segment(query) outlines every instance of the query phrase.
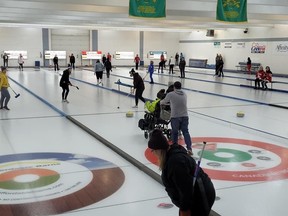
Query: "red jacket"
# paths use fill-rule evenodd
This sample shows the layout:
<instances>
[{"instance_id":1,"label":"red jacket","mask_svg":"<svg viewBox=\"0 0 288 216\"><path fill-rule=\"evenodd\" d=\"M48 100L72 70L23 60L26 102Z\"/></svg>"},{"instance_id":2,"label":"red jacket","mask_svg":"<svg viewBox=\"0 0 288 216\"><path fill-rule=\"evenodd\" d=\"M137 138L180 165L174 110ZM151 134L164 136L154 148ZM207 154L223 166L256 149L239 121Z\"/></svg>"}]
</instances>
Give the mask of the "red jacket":
<instances>
[{"instance_id":1,"label":"red jacket","mask_svg":"<svg viewBox=\"0 0 288 216\"><path fill-rule=\"evenodd\" d=\"M266 71L265 74L264 80L268 81L269 82L273 81L272 80L272 72L270 71Z\"/></svg>"},{"instance_id":2,"label":"red jacket","mask_svg":"<svg viewBox=\"0 0 288 216\"><path fill-rule=\"evenodd\" d=\"M134 59L135 64L136 63L139 63L140 61L140 57L138 56L137 55Z\"/></svg>"},{"instance_id":3,"label":"red jacket","mask_svg":"<svg viewBox=\"0 0 288 216\"><path fill-rule=\"evenodd\" d=\"M263 80L265 77L265 71L263 70L258 70L256 73L256 80L257 78Z\"/></svg>"}]
</instances>

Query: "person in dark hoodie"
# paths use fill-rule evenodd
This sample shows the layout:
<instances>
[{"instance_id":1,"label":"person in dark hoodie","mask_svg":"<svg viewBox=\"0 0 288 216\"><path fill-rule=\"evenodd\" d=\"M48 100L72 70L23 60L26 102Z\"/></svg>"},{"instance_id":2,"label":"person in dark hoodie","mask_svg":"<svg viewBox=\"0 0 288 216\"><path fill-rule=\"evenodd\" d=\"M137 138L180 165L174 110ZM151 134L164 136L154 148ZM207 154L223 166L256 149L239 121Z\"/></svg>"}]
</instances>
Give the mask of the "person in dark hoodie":
<instances>
[{"instance_id":1,"label":"person in dark hoodie","mask_svg":"<svg viewBox=\"0 0 288 216\"><path fill-rule=\"evenodd\" d=\"M191 139L188 128L189 120L187 106L187 96L185 92L181 90L181 83L177 80L174 84L174 91L168 93L164 99L160 101L160 104L163 105L170 104L171 108L171 121L172 135L172 139L173 143L178 143L178 131L181 130L187 147L188 153L193 156L192 148L192 144Z\"/></svg>"},{"instance_id":2,"label":"person in dark hoodie","mask_svg":"<svg viewBox=\"0 0 288 216\"><path fill-rule=\"evenodd\" d=\"M65 70L63 72L62 76L60 80L60 87L62 87L62 102L70 103L69 102L67 99L67 97L69 93L69 86L72 86L71 81L70 83L69 77L71 73L71 69L72 69L70 65L67 66L69 67Z\"/></svg>"},{"instance_id":3,"label":"person in dark hoodie","mask_svg":"<svg viewBox=\"0 0 288 216\"><path fill-rule=\"evenodd\" d=\"M148 146L156 157L158 157L159 167L162 172L161 175L162 181L166 191L171 200L179 209L179 216L208 216L215 201L215 188L209 176L199 167L197 176L195 178L195 170L197 166L195 160L187 154L186 149L177 143L170 145L160 129L154 129L151 133Z\"/></svg>"},{"instance_id":4,"label":"person in dark hoodie","mask_svg":"<svg viewBox=\"0 0 288 216\"><path fill-rule=\"evenodd\" d=\"M133 77L133 86L134 88L133 93L135 93L135 106L132 107L134 108L138 108L138 104L139 98L145 105L145 100L142 95L145 89L145 87L144 82L142 78L139 74L140 73L135 72L135 71L132 67L132 69L129 73L131 74L129 75ZM135 91L136 89L136 93Z\"/></svg>"}]
</instances>

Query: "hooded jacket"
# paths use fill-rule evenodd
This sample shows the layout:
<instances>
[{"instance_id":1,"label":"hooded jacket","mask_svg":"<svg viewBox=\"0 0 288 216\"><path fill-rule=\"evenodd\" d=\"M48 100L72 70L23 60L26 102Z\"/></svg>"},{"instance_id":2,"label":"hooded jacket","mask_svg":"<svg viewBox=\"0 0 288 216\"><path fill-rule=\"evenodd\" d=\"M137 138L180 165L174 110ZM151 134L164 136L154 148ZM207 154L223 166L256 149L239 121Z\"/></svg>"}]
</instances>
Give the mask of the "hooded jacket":
<instances>
[{"instance_id":1,"label":"hooded jacket","mask_svg":"<svg viewBox=\"0 0 288 216\"><path fill-rule=\"evenodd\" d=\"M193 186L193 178L196 166L196 162L192 157L188 155L186 149L180 145L174 143L167 152L165 164L161 174L162 181L168 194L172 201L181 211L185 211L190 210L192 215L202 216L207 215L204 211L204 206L202 197L197 180L194 189ZM206 192L206 196L208 201L209 211L214 203L215 197L215 190L211 180L205 172L200 168L198 174L198 178L201 178Z\"/></svg>"},{"instance_id":2,"label":"hooded jacket","mask_svg":"<svg viewBox=\"0 0 288 216\"><path fill-rule=\"evenodd\" d=\"M173 91L168 93L164 99L160 101L160 104L167 105L165 104L170 104L171 108L171 118L185 117L188 116L187 105L187 95L180 89L176 89Z\"/></svg>"},{"instance_id":3,"label":"hooded jacket","mask_svg":"<svg viewBox=\"0 0 288 216\"><path fill-rule=\"evenodd\" d=\"M141 76L137 73L133 73L133 84L134 88L140 91L144 91L145 87L144 82Z\"/></svg>"}]
</instances>

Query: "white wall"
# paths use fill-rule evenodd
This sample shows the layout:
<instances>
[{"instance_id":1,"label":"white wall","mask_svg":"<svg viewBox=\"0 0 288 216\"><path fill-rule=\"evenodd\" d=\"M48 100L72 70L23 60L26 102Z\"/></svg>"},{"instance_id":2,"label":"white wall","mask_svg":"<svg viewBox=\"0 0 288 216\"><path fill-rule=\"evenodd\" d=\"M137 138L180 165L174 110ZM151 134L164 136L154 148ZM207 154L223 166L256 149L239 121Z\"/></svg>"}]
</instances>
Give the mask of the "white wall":
<instances>
[{"instance_id":1,"label":"white wall","mask_svg":"<svg viewBox=\"0 0 288 216\"><path fill-rule=\"evenodd\" d=\"M274 73L281 74L287 74L288 70L284 64L288 58L288 26L276 26L272 28L249 28L248 33L244 34L242 29L215 30L215 37L206 37L206 31L202 30L198 31L194 30L189 33L148 32L144 32L144 62L146 66L150 63L147 57L148 51L167 51L167 56L174 56L176 52L183 52L187 61L191 58L204 59L208 59L208 64L215 64L215 57L217 53L221 53L225 62L224 69L235 69L239 61L246 61L247 57L251 57L252 62L258 62L264 65L269 65ZM28 58L25 62L25 66L34 66L35 61L40 61L43 66L43 59L40 58L40 51L43 55L42 34L42 29L36 28L0 28L0 51L2 55L4 50L28 50ZM68 55L73 52L76 57L76 65L80 65L81 53L82 50L90 50L90 30L62 29L57 30L50 30L51 34L51 49L56 50L66 50ZM117 51L130 51L140 54L140 35L139 31L126 31L98 30L98 47L105 55L109 52L113 55ZM253 42L258 42L266 45L266 52L263 54L251 54L251 47ZM118 60L112 59L112 65L129 65L134 66L133 60ZM281 43L287 46L287 51L280 53L275 52L275 47ZM237 42L245 42L245 48L237 48ZM18 66L17 60L10 60L9 66ZM221 41L221 47L217 49L214 45L214 41ZM224 48L225 42L232 42L232 48ZM0 65L4 64L1 58ZM67 61L60 64L66 65ZM158 64L157 60L154 64Z\"/></svg>"},{"instance_id":2,"label":"white wall","mask_svg":"<svg viewBox=\"0 0 288 216\"><path fill-rule=\"evenodd\" d=\"M206 31L202 30L197 31L193 31L190 33L180 33L180 49L186 56L186 61L190 58L203 59L208 59L208 64L215 64L215 57L217 53L221 54L224 58L224 69L231 69L235 70L238 62L247 60L247 56L251 58L252 62L258 62L265 66L269 65L274 73L281 74L288 74L287 68L283 67L283 63L287 61L288 51L280 53L275 51L275 47L280 44L288 45L288 26L277 26L273 27L253 28L248 29L248 33L244 35L243 29L215 30L215 37L206 37ZM251 53L252 44L255 42L266 46L266 50L264 54L259 54ZM232 48L224 48L225 42L232 42ZM237 47L237 42L243 42L246 44L244 48ZM214 41L220 41L221 43L220 49L214 46Z\"/></svg>"},{"instance_id":3,"label":"white wall","mask_svg":"<svg viewBox=\"0 0 288 216\"><path fill-rule=\"evenodd\" d=\"M179 51L179 33L161 32L144 32L144 63L145 65L149 65L150 61L147 57L149 51L167 51L167 59L169 59L171 55L172 56L174 57L177 51L178 53ZM155 60L153 65L158 65L159 61L160 60Z\"/></svg>"},{"instance_id":4,"label":"white wall","mask_svg":"<svg viewBox=\"0 0 288 216\"><path fill-rule=\"evenodd\" d=\"M113 55L117 51L130 51L136 54L140 54L140 31L122 31L102 30L98 30L98 36L99 40L98 42L99 50L100 50L107 55L108 52ZM179 33L155 32L144 32L144 59L142 59L146 67L151 61L147 58L149 51L167 51L168 56L172 55L173 57L179 48ZM134 60L117 60L113 58L111 64L121 66L126 65L133 67L134 65ZM158 65L158 60L154 62Z\"/></svg>"},{"instance_id":5,"label":"white wall","mask_svg":"<svg viewBox=\"0 0 288 216\"><path fill-rule=\"evenodd\" d=\"M89 65L89 60L86 60L82 61L82 51L90 51L90 31L88 30L76 29L53 29L50 31L51 35L51 50L56 51L66 51L67 57L66 55L66 60L59 60L59 65L62 66L66 66L70 62L69 57L72 52L75 57L75 66ZM53 65L53 61L51 59L50 61L50 65Z\"/></svg>"},{"instance_id":6,"label":"white wall","mask_svg":"<svg viewBox=\"0 0 288 216\"><path fill-rule=\"evenodd\" d=\"M116 60L113 56L117 51L122 52L133 52L136 54L134 55L139 54L139 46L140 36L138 31L123 31L103 30L99 30L98 33L98 45L99 51L100 51L107 56L108 51L112 56L112 65L133 65L134 63L134 59L130 60Z\"/></svg>"},{"instance_id":7,"label":"white wall","mask_svg":"<svg viewBox=\"0 0 288 216\"><path fill-rule=\"evenodd\" d=\"M27 51L28 55L28 59L24 61L24 67L27 66L33 66L35 65L35 61L40 61L41 63L39 64L43 65L42 57L41 59L40 56L40 51L43 55L42 50L43 50L42 41L42 29L38 28L0 28L0 53L3 54L3 51L8 50L22 51ZM9 66L18 66L18 61L16 60L9 60ZM1 57L0 65L4 65Z\"/></svg>"}]
</instances>

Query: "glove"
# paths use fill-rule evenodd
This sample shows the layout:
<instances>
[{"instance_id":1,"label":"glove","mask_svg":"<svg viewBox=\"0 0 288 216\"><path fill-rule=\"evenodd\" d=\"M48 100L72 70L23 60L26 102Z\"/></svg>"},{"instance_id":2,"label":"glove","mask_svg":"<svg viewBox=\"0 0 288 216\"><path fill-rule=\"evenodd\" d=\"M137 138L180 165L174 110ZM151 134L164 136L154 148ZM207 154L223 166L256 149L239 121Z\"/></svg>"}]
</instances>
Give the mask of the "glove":
<instances>
[{"instance_id":1,"label":"glove","mask_svg":"<svg viewBox=\"0 0 288 216\"><path fill-rule=\"evenodd\" d=\"M191 216L191 211L190 210L184 211L180 210L179 212L179 216Z\"/></svg>"}]
</instances>

